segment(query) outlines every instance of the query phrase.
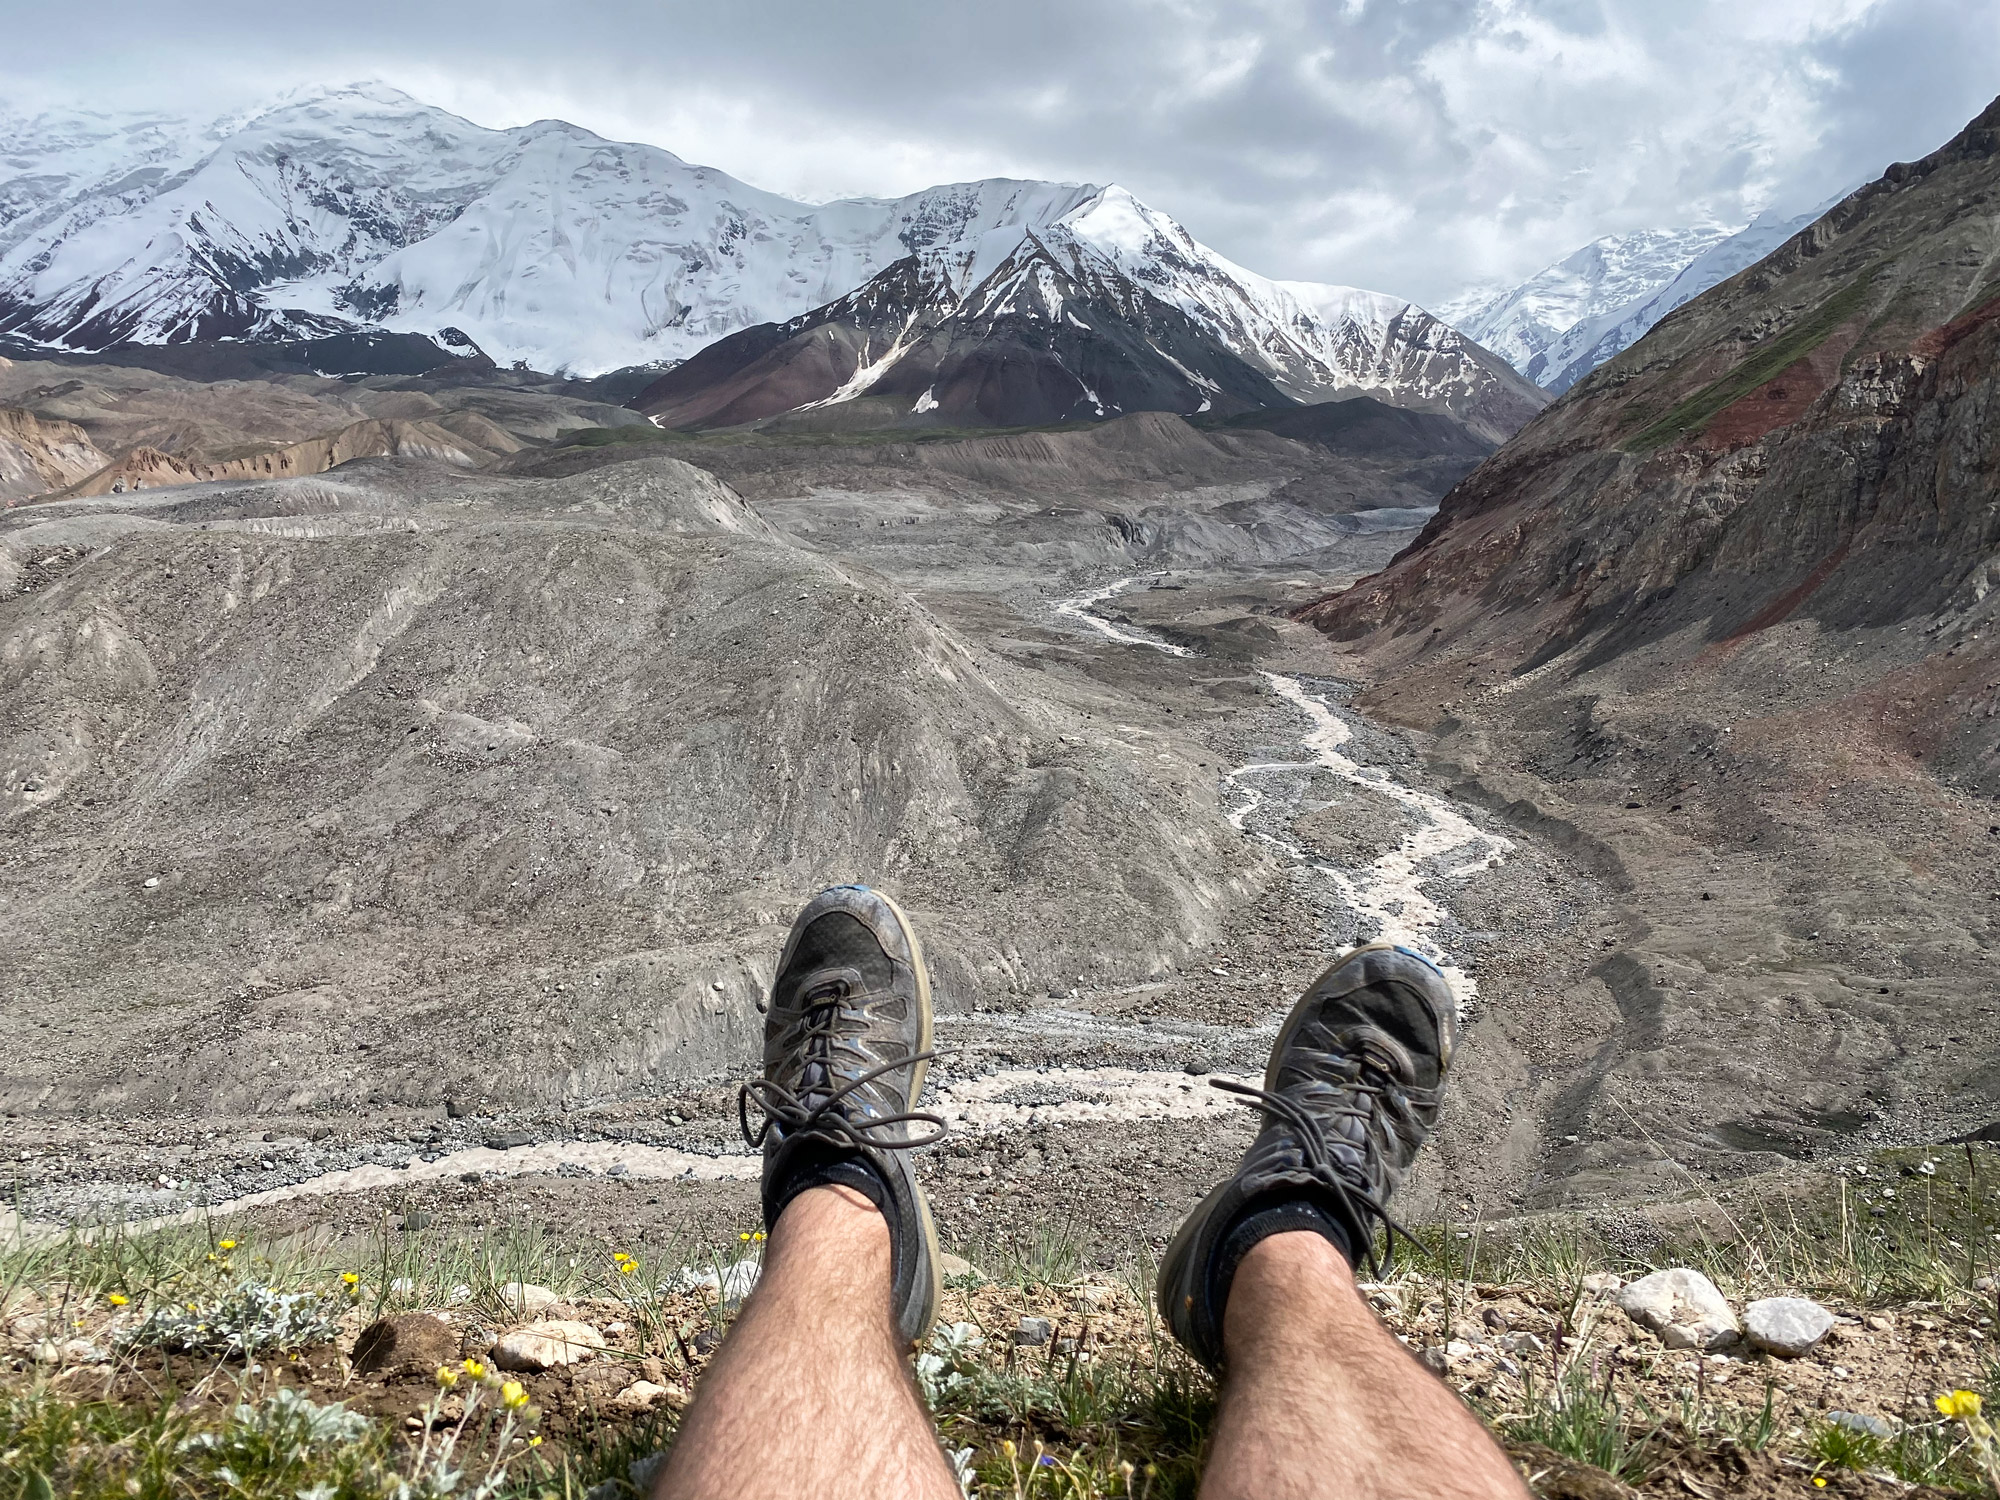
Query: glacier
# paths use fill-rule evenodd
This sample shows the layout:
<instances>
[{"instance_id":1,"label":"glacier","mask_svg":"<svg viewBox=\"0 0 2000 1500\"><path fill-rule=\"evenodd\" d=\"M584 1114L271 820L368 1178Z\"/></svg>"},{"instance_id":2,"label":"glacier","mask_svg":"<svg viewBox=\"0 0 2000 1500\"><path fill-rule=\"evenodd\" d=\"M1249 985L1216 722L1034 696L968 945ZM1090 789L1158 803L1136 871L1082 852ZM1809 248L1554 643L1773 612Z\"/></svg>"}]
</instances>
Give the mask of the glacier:
<instances>
[{"instance_id":1,"label":"glacier","mask_svg":"<svg viewBox=\"0 0 2000 1500\"><path fill-rule=\"evenodd\" d=\"M1600 237L1515 287L1495 294L1475 292L1442 305L1440 315L1456 329L1507 360L1516 370L1553 394L1561 394L1590 371L1638 341L1655 323L1712 287L1756 263L1847 195L1842 192L1800 215L1768 210L1744 226L1710 224Z\"/></svg>"},{"instance_id":2,"label":"glacier","mask_svg":"<svg viewBox=\"0 0 2000 1500\"><path fill-rule=\"evenodd\" d=\"M97 350L123 343L304 338L363 329L468 338L499 363L583 376L635 365L670 367L738 330L796 318L846 295L911 255L964 296L1020 255L1027 238L1125 277L1222 339L1299 400L1356 392L1439 400L1491 376L1472 368L1463 337L1404 299L1347 287L1267 280L1198 243L1182 226L1115 186L997 179L942 185L904 196L801 204L649 145L614 142L558 120L499 130L481 127L380 83L304 89L237 117L211 122L79 113L0 118L0 336L49 349Z\"/></svg>"}]
</instances>

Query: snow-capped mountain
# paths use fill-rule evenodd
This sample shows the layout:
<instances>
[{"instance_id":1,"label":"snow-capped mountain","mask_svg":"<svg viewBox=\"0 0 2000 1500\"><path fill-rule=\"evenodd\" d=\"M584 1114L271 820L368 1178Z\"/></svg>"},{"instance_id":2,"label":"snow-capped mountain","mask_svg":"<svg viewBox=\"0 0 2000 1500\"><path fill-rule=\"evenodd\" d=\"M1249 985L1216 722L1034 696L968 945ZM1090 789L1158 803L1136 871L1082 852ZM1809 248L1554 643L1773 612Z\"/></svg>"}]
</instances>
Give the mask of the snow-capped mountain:
<instances>
[{"instance_id":1,"label":"snow-capped mountain","mask_svg":"<svg viewBox=\"0 0 2000 1500\"><path fill-rule=\"evenodd\" d=\"M197 125L154 117L0 119L0 336L46 347L96 351L122 343L316 338L368 329L421 334L507 362L586 375L633 364L675 364L737 331L790 322L838 301L913 254L924 258L930 310L965 297L1007 260L1036 243L1116 303L1142 290L1295 400L1364 391L1404 404L1471 409L1511 382L1495 411L1498 426L1525 419L1536 396L1460 336L1404 301L1341 287L1272 282L1231 264L1117 187L998 180L942 186L897 199L853 199L811 206L768 193L654 147L611 142L563 122L487 130L379 84L309 91L237 119Z\"/></svg>"},{"instance_id":2,"label":"snow-capped mountain","mask_svg":"<svg viewBox=\"0 0 2000 1500\"><path fill-rule=\"evenodd\" d=\"M1791 217L1770 211L1735 232L1718 225L1646 231L1596 240L1509 291L1447 303L1443 315L1456 328L1509 361L1519 372L1558 395L1594 368L1623 351L1672 311L1756 262L1825 212L1838 197L1804 214Z\"/></svg>"},{"instance_id":3,"label":"snow-capped mountain","mask_svg":"<svg viewBox=\"0 0 2000 1500\"><path fill-rule=\"evenodd\" d=\"M1664 286L1628 304L1587 319L1567 331L1553 352L1551 377L1541 383L1558 395L1597 367L1635 343L1660 320L1703 293L1753 265L1817 219L1845 194L1841 194L1802 214L1787 217L1775 212L1764 213L1743 229L1703 251Z\"/></svg>"},{"instance_id":4,"label":"snow-capped mountain","mask_svg":"<svg viewBox=\"0 0 2000 1500\"><path fill-rule=\"evenodd\" d=\"M1440 308L1440 315L1539 384L1548 385L1567 361L1559 351L1569 331L1606 313L1640 302L1672 281L1697 256L1733 232L1726 225L1708 225L1692 228L1651 230L1598 238L1510 290L1456 300Z\"/></svg>"},{"instance_id":5,"label":"snow-capped mountain","mask_svg":"<svg viewBox=\"0 0 2000 1500\"><path fill-rule=\"evenodd\" d=\"M0 332L77 350L191 339L308 337L363 327L422 333L461 328L497 359L581 373L681 357L742 326L798 314L848 290L916 247L1008 222L1034 222L1063 213L1091 191L1068 185L996 181L931 189L902 199L799 204L649 146L614 143L557 121L502 131L484 129L379 84L310 92L246 119L201 129L53 117L0 124L0 201L14 211L0 229Z\"/></svg>"},{"instance_id":6,"label":"snow-capped mountain","mask_svg":"<svg viewBox=\"0 0 2000 1500\"><path fill-rule=\"evenodd\" d=\"M1400 405L1450 412L1494 442L1512 433L1545 399L1501 361L1407 301L1347 288L1270 281L1235 265L1194 240L1181 226L1112 186L1042 227L1002 227L910 255L847 296L782 325L756 327L718 343L655 383L633 404L666 426L729 425L795 411L823 410L828 421L1005 425L1087 419L1140 410L1229 413L1366 392Z\"/></svg>"}]
</instances>

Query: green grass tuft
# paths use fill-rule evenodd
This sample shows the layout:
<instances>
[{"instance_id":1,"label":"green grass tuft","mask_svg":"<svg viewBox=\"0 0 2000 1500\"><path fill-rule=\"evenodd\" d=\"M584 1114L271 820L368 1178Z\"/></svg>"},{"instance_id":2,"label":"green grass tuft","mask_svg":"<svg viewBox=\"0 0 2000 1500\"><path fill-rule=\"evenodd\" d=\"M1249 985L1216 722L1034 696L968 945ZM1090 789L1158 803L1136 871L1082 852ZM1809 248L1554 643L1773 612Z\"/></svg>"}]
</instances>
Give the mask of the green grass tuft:
<instances>
[{"instance_id":1,"label":"green grass tuft","mask_svg":"<svg viewBox=\"0 0 2000 1500\"><path fill-rule=\"evenodd\" d=\"M1823 304L1757 350L1728 373L1679 403L1667 415L1621 444L1627 452L1646 454L1684 435L1702 430L1721 410L1774 377L1824 342L1834 331L1860 311L1868 297L1878 268L1872 267L1830 296Z\"/></svg>"}]
</instances>

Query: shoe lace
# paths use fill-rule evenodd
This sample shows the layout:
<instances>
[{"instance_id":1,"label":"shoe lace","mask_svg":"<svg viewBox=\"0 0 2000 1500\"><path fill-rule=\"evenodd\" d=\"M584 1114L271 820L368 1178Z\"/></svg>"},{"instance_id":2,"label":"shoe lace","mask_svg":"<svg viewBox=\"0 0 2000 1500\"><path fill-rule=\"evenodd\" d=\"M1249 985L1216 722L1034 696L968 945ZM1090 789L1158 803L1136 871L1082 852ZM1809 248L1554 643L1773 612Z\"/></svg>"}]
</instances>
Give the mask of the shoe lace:
<instances>
[{"instance_id":1,"label":"shoe lace","mask_svg":"<svg viewBox=\"0 0 2000 1500\"><path fill-rule=\"evenodd\" d=\"M807 1087L798 1093L768 1078L751 1079L739 1088L739 1125L750 1148L761 1149L773 1125L781 1126L786 1137L809 1133L832 1144L853 1149L910 1150L936 1144L950 1132L941 1115L924 1111L854 1117L845 1106L858 1091L886 1076L937 1056L932 1049L870 1067L830 1091ZM865 1006L874 996L868 991L855 991L842 979L816 985L805 995L805 1009L796 1031L785 1039L786 1046L801 1046L810 1065L816 1062L831 1078L833 1053L856 1020L865 1021ZM906 1135L901 1128L914 1123L931 1126L929 1134ZM753 1099L763 1118L753 1129L747 1115Z\"/></svg>"},{"instance_id":2,"label":"shoe lace","mask_svg":"<svg viewBox=\"0 0 2000 1500\"><path fill-rule=\"evenodd\" d=\"M1371 1028L1361 1028L1338 1039L1339 1051L1325 1052L1299 1047L1293 1057L1308 1081L1287 1091L1273 1091L1225 1078L1211 1077L1210 1086L1242 1097L1267 1117L1286 1126L1297 1144L1307 1173L1329 1193L1333 1208L1372 1277L1382 1279L1392 1272L1397 1238L1421 1251L1421 1244L1389 1211L1370 1185L1380 1167L1382 1115L1409 1116L1412 1088L1405 1082L1409 1071L1408 1055L1393 1039ZM1359 1155L1336 1152L1325 1125L1331 1119L1361 1120ZM1383 1251L1375 1248L1374 1224L1383 1228ZM1329 1077L1341 1080L1336 1090L1321 1081ZM1304 1097L1309 1089L1319 1097Z\"/></svg>"}]
</instances>

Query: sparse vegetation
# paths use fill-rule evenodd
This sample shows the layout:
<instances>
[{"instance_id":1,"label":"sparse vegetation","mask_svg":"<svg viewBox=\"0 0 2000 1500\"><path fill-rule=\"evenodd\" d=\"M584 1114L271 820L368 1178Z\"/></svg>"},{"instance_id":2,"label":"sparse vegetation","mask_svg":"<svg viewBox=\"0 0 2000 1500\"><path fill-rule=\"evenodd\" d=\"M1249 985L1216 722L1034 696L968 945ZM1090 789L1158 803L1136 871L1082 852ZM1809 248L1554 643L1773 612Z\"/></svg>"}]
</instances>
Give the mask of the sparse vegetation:
<instances>
[{"instance_id":1,"label":"sparse vegetation","mask_svg":"<svg viewBox=\"0 0 2000 1500\"><path fill-rule=\"evenodd\" d=\"M476 1234L382 1232L364 1256L309 1237L263 1242L250 1232L191 1225L150 1232L76 1232L0 1254L11 1376L0 1372L0 1500L65 1494L382 1500L437 1494L637 1500L653 1457L672 1441L677 1403L629 1411L535 1375L512 1389L491 1369L390 1387L351 1373L345 1358L360 1327L379 1315L438 1309L470 1333L515 1323L510 1284L545 1286L601 1324L625 1329L599 1369L658 1369L683 1397L734 1307L683 1271L726 1273L761 1250L752 1230L710 1246L692 1239L610 1252L516 1225ZM1391 1326L1430 1357L1504 1439L1599 1468L1646 1492L1692 1452L1765 1452L1788 1473L1878 1472L1961 1493L1992 1493L1977 1393L1996 1386L1991 1294L1970 1284L1991 1269L1993 1167L1984 1148L1883 1153L1866 1170L1788 1194L1690 1201L1685 1226L1640 1250L1577 1218L1424 1226L1393 1279L1365 1289ZM1122 1274L1108 1277L1086 1226L1071 1224L964 1247L979 1273L951 1278L942 1325L919 1363L919 1378L971 1493L992 1497L1192 1496L1215 1408L1214 1387L1159 1328L1148 1305L1152 1267L1136 1250ZM1908 1358L1892 1372L1834 1382L1829 1358L1786 1365L1697 1359L1636 1332L1584 1279L1605 1271L1631 1275L1669 1262L1703 1268L1740 1300L1782 1289L1819 1295L1845 1310L1858 1339L1867 1308L1883 1308ZM1013 1331L1024 1313L1052 1321L1047 1343L1017 1345ZM1879 1414L1880 1430L1827 1418L1827 1404ZM1976 1361L1915 1351L1945 1337Z\"/></svg>"},{"instance_id":2,"label":"sparse vegetation","mask_svg":"<svg viewBox=\"0 0 2000 1500\"><path fill-rule=\"evenodd\" d=\"M1865 307L1879 267L1871 267L1829 296L1820 306L1750 354L1731 371L1688 397L1657 421L1623 443L1631 452L1647 453L1679 437L1700 430L1728 405L1764 384L1817 347Z\"/></svg>"}]
</instances>

